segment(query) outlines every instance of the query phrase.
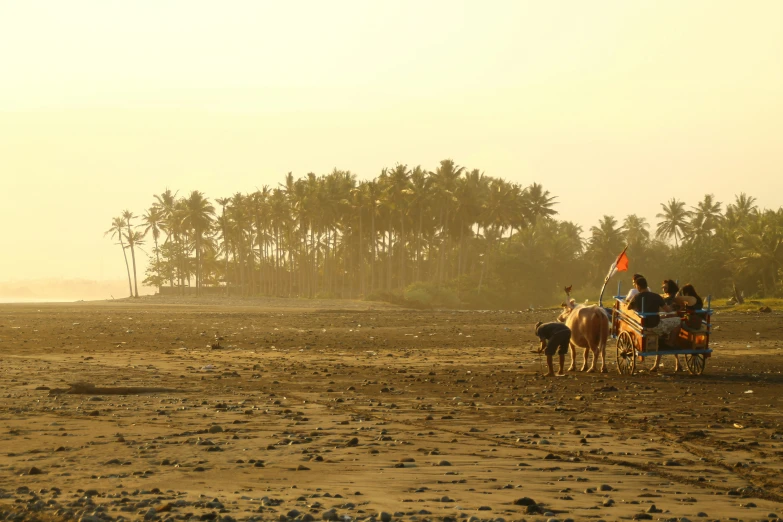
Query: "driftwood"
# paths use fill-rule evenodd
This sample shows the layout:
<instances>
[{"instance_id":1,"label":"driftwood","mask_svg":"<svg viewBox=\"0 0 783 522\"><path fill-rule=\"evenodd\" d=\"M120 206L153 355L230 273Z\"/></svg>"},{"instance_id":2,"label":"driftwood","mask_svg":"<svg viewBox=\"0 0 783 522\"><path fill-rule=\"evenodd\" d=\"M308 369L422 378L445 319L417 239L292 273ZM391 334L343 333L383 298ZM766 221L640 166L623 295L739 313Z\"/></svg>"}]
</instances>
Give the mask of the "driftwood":
<instances>
[{"instance_id":1,"label":"driftwood","mask_svg":"<svg viewBox=\"0 0 783 522\"><path fill-rule=\"evenodd\" d=\"M734 296L736 303L740 304L744 304L744 299L741 292L738 291L735 283L733 281L732 284Z\"/></svg>"},{"instance_id":2,"label":"driftwood","mask_svg":"<svg viewBox=\"0 0 783 522\"><path fill-rule=\"evenodd\" d=\"M146 387L97 387L93 384L89 383L80 382L78 383L70 384L69 388L57 389L51 389L48 396L53 396L65 394L98 395L129 395L162 392L177 392L182 390L168 388Z\"/></svg>"}]
</instances>

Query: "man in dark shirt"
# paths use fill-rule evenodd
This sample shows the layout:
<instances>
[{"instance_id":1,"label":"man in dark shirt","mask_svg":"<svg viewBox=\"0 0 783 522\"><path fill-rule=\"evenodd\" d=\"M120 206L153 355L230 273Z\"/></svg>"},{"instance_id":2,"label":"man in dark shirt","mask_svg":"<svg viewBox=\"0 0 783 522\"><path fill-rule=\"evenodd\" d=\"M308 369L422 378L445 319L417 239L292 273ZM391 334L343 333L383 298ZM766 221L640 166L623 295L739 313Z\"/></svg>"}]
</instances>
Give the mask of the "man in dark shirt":
<instances>
[{"instance_id":1,"label":"man in dark shirt","mask_svg":"<svg viewBox=\"0 0 783 522\"><path fill-rule=\"evenodd\" d=\"M559 356L559 369L557 376L564 376L564 360L569 346L571 335L571 330L563 323L559 322L545 323L538 322L535 326L535 334L541 339L541 345L537 353L545 352L547 359L548 372L547 377L555 376L553 369L553 356L557 352Z\"/></svg>"},{"instance_id":2,"label":"man in dark shirt","mask_svg":"<svg viewBox=\"0 0 783 522\"><path fill-rule=\"evenodd\" d=\"M665 302L663 298L658 294L649 291L647 281L643 276L634 281L634 286L640 292L633 297L626 307L630 310L634 310L638 313L651 314L656 314L644 317L644 324L645 328L655 328L660 322L660 318L657 314L662 311L667 313L671 309Z\"/></svg>"}]
</instances>

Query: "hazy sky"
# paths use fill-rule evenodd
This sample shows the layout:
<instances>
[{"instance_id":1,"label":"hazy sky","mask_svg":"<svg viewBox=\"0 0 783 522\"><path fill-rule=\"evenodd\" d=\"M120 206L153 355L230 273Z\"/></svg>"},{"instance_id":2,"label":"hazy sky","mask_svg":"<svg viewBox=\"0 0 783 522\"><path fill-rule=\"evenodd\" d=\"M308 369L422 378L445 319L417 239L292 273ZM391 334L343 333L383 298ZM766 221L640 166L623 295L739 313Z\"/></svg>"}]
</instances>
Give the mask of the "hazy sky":
<instances>
[{"instance_id":1,"label":"hazy sky","mask_svg":"<svg viewBox=\"0 0 783 522\"><path fill-rule=\"evenodd\" d=\"M0 1L0 218L3 246L0 262L0 281L45 277L112 279L125 277L121 250L102 234L126 207L139 215L166 186L185 194L197 188L214 198L282 181L283 174L325 173L337 166L369 179L397 161L433 169L442 158L453 158L458 164L526 185L536 180L558 197L560 217L577 221L587 229L604 214L646 216L653 228L660 203L674 196L693 204L709 191L725 203L741 190L756 196L762 206L779 208L783 153L783 1L726 1L408 1L76 1Z\"/></svg>"}]
</instances>

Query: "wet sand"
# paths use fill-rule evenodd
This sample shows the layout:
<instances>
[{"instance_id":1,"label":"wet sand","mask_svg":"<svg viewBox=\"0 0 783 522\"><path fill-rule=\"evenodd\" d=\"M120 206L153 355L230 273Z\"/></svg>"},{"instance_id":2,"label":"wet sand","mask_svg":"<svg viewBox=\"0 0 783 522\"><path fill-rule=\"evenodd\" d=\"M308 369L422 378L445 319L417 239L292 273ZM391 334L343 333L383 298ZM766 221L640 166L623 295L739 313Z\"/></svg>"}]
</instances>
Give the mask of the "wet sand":
<instances>
[{"instance_id":1,"label":"wet sand","mask_svg":"<svg viewBox=\"0 0 783 522\"><path fill-rule=\"evenodd\" d=\"M148 299L60 304L0 305L0 519L163 520L500 520L767 520L783 513L783 374L783 317L779 314L716 314L712 341L715 352L702 376L674 373L670 356L658 374L617 375L613 342L608 345L609 374L571 373L560 379L544 378L531 327L538 320L553 320L555 312L440 312L404 310L378 303L294 300Z\"/></svg>"}]
</instances>

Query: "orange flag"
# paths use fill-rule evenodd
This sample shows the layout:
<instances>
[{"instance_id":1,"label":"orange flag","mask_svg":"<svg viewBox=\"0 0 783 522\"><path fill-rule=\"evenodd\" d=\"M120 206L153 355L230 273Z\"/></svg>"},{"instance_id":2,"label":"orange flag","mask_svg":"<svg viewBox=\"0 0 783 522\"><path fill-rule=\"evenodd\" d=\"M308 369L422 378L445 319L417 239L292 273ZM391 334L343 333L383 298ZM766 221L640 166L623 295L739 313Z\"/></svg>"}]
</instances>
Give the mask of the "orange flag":
<instances>
[{"instance_id":1,"label":"orange flag","mask_svg":"<svg viewBox=\"0 0 783 522\"><path fill-rule=\"evenodd\" d=\"M627 271L628 269L629 259L626 253L627 247L626 247L611 266L607 276L605 281L607 281L614 275L618 272Z\"/></svg>"}]
</instances>

